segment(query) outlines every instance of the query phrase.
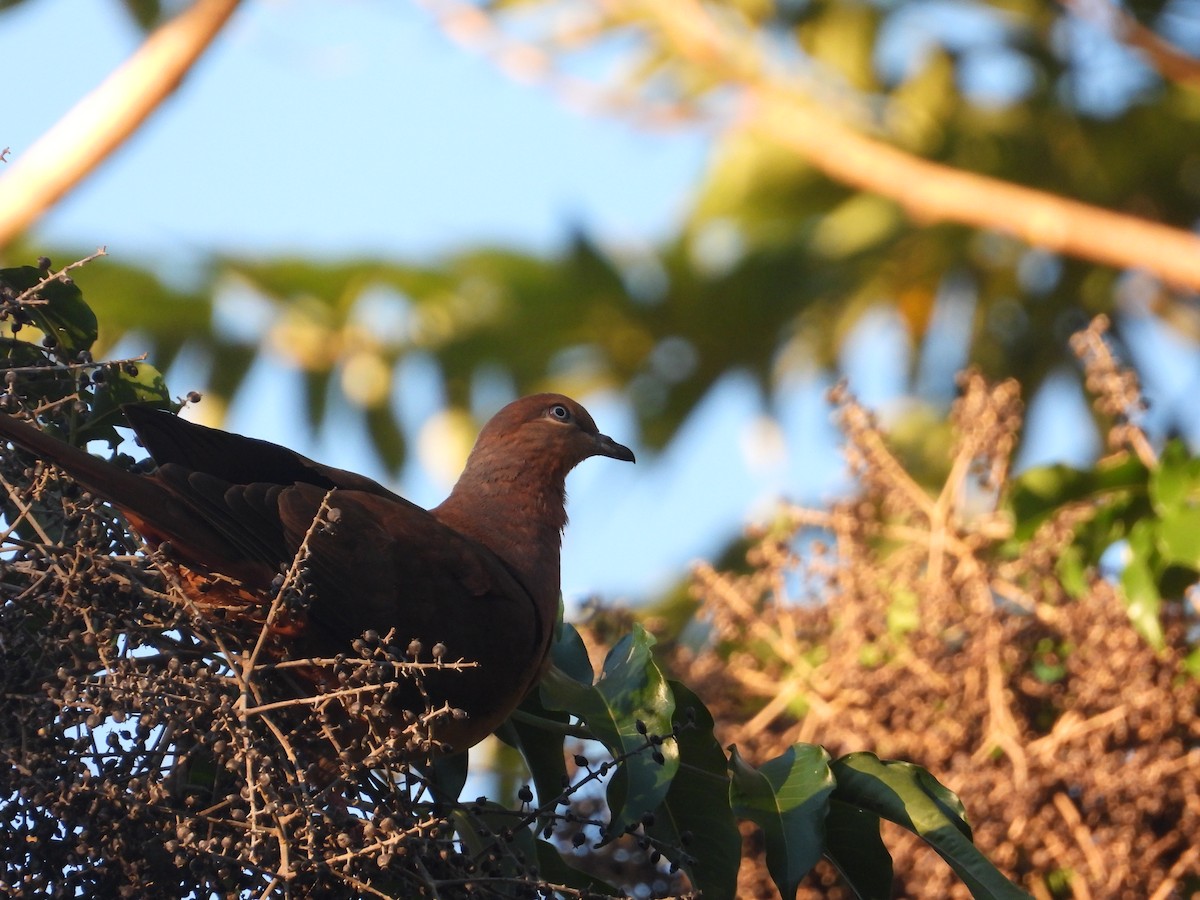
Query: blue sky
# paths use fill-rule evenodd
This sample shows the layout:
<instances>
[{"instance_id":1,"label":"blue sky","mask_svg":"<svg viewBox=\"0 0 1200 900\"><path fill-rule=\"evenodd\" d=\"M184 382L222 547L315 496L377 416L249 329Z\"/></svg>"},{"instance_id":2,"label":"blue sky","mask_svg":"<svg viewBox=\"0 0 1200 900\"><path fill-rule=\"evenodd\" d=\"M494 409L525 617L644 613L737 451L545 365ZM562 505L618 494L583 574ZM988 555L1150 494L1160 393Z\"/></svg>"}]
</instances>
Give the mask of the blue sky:
<instances>
[{"instance_id":1,"label":"blue sky","mask_svg":"<svg viewBox=\"0 0 1200 900\"><path fill-rule=\"evenodd\" d=\"M39 231L50 238L102 237L112 251L186 253L189 249L275 252L294 249L329 256L354 252L421 255L487 240L549 250L565 239L565 224L576 223L607 240L641 240L669 234L687 202L687 193L705 162L706 138L688 131L646 134L611 119L590 118L566 109L545 91L514 84L483 59L452 45L428 16L411 4L364 0L255 0L244 5L174 98L102 171L51 214ZM1 140L17 154L136 47L140 33L111 1L31 0L0 16L0 47L7 71L23 84L0 97Z\"/></svg>"}]
</instances>

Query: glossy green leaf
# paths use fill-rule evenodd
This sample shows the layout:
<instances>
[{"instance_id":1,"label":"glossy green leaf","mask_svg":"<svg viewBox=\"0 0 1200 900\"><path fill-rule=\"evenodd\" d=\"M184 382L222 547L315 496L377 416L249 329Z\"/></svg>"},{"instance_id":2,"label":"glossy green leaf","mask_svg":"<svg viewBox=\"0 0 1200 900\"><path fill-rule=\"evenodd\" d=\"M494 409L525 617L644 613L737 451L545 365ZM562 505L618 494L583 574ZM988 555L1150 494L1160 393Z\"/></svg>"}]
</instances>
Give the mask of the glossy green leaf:
<instances>
[{"instance_id":1,"label":"glossy green leaf","mask_svg":"<svg viewBox=\"0 0 1200 900\"><path fill-rule=\"evenodd\" d=\"M829 811L825 823L825 855L838 871L844 881L861 900L890 900L893 894L893 870L892 859L880 835L880 816L873 812L840 800L835 796L830 798Z\"/></svg>"},{"instance_id":2,"label":"glossy green leaf","mask_svg":"<svg viewBox=\"0 0 1200 900\"><path fill-rule=\"evenodd\" d=\"M54 337L59 347L68 358L82 351L91 349L99 333L96 315L84 300L81 291L74 282L67 283L60 280L46 282L37 290L36 299L46 302L26 307L36 326L47 335ZM31 265L0 270L0 282L22 292L39 284L45 273Z\"/></svg>"},{"instance_id":3,"label":"glossy green leaf","mask_svg":"<svg viewBox=\"0 0 1200 900\"><path fill-rule=\"evenodd\" d=\"M497 732L497 736L522 754L535 785L539 804L548 803L561 792L567 778L563 741L571 718L567 711L548 708L543 702L541 691L532 691L517 710ZM584 687L591 689L593 676L585 645L575 627L560 620L555 641L551 648L552 666L546 677L552 680L574 681Z\"/></svg>"},{"instance_id":4,"label":"glossy green leaf","mask_svg":"<svg viewBox=\"0 0 1200 900\"><path fill-rule=\"evenodd\" d=\"M547 708L571 713L585 722L593 737L604 745L616 760L624 759L610 781L607 794L611 817L606 833L606 842L618 837L627 826L659 807L679 766L679 749L670 734L674 702L666 681L650 653L654 640L639 624L607 656L599 680L593 685L584 685L553 667L541 682L542 699ZM647 735L661 737L659 745L647 748ZM639 722L646 732L639 731Z\"/></svg>"},{"instance_id":5,"label":"glossy green leaf","mask_svg":"<svg viewBox=\"0 0 1200 900\"><path fill-rule=\"evenodd\" d=\"M1132 454L1119 458L1101 463L1093 470L1081 470L1062 465L1042 467L1027 471L1012 482L1008 495L1008 502L1016 520L1015 537L1018 541L1028 540L1040 525L1055 512L1070 503L1097 499L1107 494L1128 491L1145 492L1150 475L1145 466Z\"/></svg>"},{"instance_id":6,"label":"glossy green leaf","mask_svg":"<svg viewBox=\"0 0 1200 900\"><path fill-rule=\"evenodd\" d=\"M583 685L592 685L595 677L588 654L586 646L576 628L569 623L560 622L557 639L551 648L551 657L554 665L571 678Z\"/></svg>"},{"instance_id":7,"label":"glossy green leaf","mask_svg":"<svg viewBox=\"0 0 1200 900\"><path fill-rule=\"evenodd\" d=\"M757 769L743 759L735 747L730 748L730 802L737 816L754 821L764 832L768 869L777 888L785 899L795 897L801 879L818 863L825 848L825 824L830 796L836 787L829 765L830 756L822 747L808 744L797 744Z\"/></svg>"},{"instance_id":8,"label":"glossy green leaf","mask_svg":"<svg viewBox=\"0 0 1200 900\"><path fill-rule=\"evenodd\" d=\"M607 896L625 896L623 892L593 875L579 870L570 865L553 845L538 838L535 845L539 879L554 884L562 885L589 894L599 894Z\"/></svg>"},{"instance_id":9,"label":"glossy green leaf","mask_svg":"<svg viewBox=\"0 0 1200 900\"><path fill-rule=\"evenodd\" d=\"M1151 474L1149 488L1155 512L1164 518L1173 513L1200 503L1200 459L1193 458L1181 440L1171 440L1164 448L1157 465Z\"/></svg>"},{"instance_id":10,"label":"glossy green leaf","mask_svg":"<svg viewBox=\"0 0 1200 900\"><path fill-rule=\"evenodd\" d=\"M538 805L548 804L562 792L567 776L564 752L564 733L570 717L566 712L550 710L543 705L538 691L532 691L496 733L499 739L521 752L535 785Z\"/></svg>"},{"instance_id":11,"label":"glossy green leaf","mask_svg":"<svg viewBox=\"0 0 1200 900\"><path fill-rule=\"evenodd\" d=\"M681 682L671 681L670 686L675 700L674 725L678 727L679 767L662 805L654 812L654 823L645 832L664 845L663 852L669 858L680 862L692 883L709 900L735 897L742 841L730 803L730 782L727 757L713 733L714 723L711 715L697 696ZM680 848L683 853L672 853L668 848Z\"/></svg>"},{"instance_id":12,"label":"glossy green leaf","mask_svg":"<svg viewBox=\"0 0 1200 900\"><path fill-rule=\"evenodd\" d=\"M911 763L881 760L871 752L852 753L833 762L831 768L837 784L834 799L870 812L908 828L928 842L951 866L968 887L974 897L990 900L1012 900L1029 897L1000 873L972 843L970 829L957 796L942 785L927 771Z\"/></svg>"},{"instance_id":13,"label":"glossy green leaf","mask_svg":"<svg viewBox=\"0 0 1200 900\"><path fill-rule=\"evenodd\" d=\"M1128 614L1133 625L1154 648L1161 649L1164 640L1160 618L1162 599L1158 585L1158 571L1160 567L1156 544L1157 532L1156 522L1148 520L1142 520L1135 523L1128 538L1129 558L1122 570L1120 579Z\"/></svg>"},{"instance_id":14,"label":"glossy green leaf","mask_svg":"<svg viewBox=\"0 0 1200 900\"><path fill-rule=\"evenodd\" d=\"M1200 569L1200 507L1187 507L1173 510L1167 513L1158 525L1159 547L1165 563L1186 566L1192 569Z\"/></svg>"},{"instance_id":15,"label":"glossy green leaf","mask_svg":"<svg viewBox=\"0 0 1200 900\"><path fill-rule=\"evenodd\" d=\"M425 779L431 793L439 804L452 804L458 800L466 783L468 774L468 754L463 752L447 755L440 755L433 758L429 765L424 767Z\"/></svg>"},{"instance_id":16,"label":"glossy green leaf","mask_svg":"<svg viewBox=\"0 0 1200 900\"><path fill-rule=\"evenodd\" d=\"M526 877L527 865L538 857L535 834L530 826L513 828L515 820L511 810L500 804L489 801L478 805L473 804L468 808L457 808L450 813L450 818L465 847L474 855L481 855L500 838L501 845L508 847L510 852L499 857L501 870L498 874L513 878Z\"/></svg>"},{"instance_id":17,"label":"glossy green leaf","mask_svg":"<svg viewBox=\"0 0 1200 900\"><path fill-rule=\"evenodd\" d=\"M108 370L106 379L102 384L95 386L90 418L74 435L73 442L80 444L95 440L105 440L114 446L120 439L113 427L126 423L120 407L132 404L146 404L165 409L175 409L163 376L155 367L144 362L132 363L132 369L114 367Z\"/></svg>"}]
</instances>

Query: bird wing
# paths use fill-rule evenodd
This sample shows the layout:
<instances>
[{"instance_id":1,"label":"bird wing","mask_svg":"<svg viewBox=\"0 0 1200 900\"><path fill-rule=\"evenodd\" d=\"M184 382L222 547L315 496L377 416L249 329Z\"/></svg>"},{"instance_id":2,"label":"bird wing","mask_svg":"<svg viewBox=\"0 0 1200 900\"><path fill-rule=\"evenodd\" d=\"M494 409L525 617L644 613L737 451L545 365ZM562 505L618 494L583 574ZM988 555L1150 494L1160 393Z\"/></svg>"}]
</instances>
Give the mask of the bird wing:
<instances>
[{"instance_id":1,"label":"bird wing","mask_svg":"<svg viewBox=\"0 0 1200 900\"><path fill-rule=\"evenodd\" d=\"M444 644L443 662L467 661L475 666L462 671L426 671L422 676L427 695L469 714L441 731L444 740L457 747L471 746L495 729L528 692L542 670L554 623L545 621L534 599L506 564L485 547L451 529L421 508L363 492L336 490L327 496L328 509L335 510L331 527L311 526L327 493L310 485L296 485L278 494L278 510L289 545L297 548L307 540L306 579L313 589L307 624L298 655L325 657L347 652L352 642L370 628L384 635L394 628L393 643L404 649L414 640L421 644L420 661L431 662L434 644ZM396 696L406 709L421 709L421 697L410 684Z\"/></svg>"},{"instance_id":2,"label":"bird wing","mask_svg":"<svg viewBox=\"0 0 1200 900\"><path fill-rule=\"evenodd\" d=\"M313 623L344 645L370 627L382 631L395 626L399 643L419 638L428 648L440 640L456 658L488 639L487 631L500 628L493 636L515 653L536 653L544 630L531 595L508 567L488 549L446 526L421 507L355 491L336 490L328 495L330 526L313 528L313 521L327 493L309 485L296 485L278 494L278 514L289 546L295 551L308 538L307 572L317 598L310 613ZM478 627L481 633L456 648L454 635L468 635Z\"/></svg>"},{"instance_id":3,"label":"bird wing","mask_svg":"<svg viewBox=\"0 0 1200 900\"><path fill-rule=\"evenodd\" d=\"M334 656L351 651L352 642L370 629L384 635L395 629L394 641L402 648L419 641L422 661L430 662L435 643L445 645L444 662L467 661L475 667L462 671L427 672L423 677L428 695L469 713L467 719L442 732L451 744L468 747L495 729L533 684L541 670L553 628L519 578L490 550L441 522L429 512L399 497L304 483L285 485L270 483L233 484L208 472L195 472L178 463L165 463L151 476L137 478L156 482L174 512L168 519L156 518L144 524L131 515L138 527L172 543L172 553L186 563L233 576L262 591L304 546L303 578L311 589L305 625L289 652L293 658ZM420 708L421 696L411 685L397 696L402 708ZM330 512L317 521L323 503Z\"/></svg>"},{"instance_id":4,"label":"bird wing","mask_svg":"<svg viewBox=\"0 0 1200 900\"><path fill-rule=\"evenodd\" d=\"M305 483L327 488L341 487L398 499L398 495L366 476L324 465L280 445L196 424L167 411L144 405L130 405L121 408L143 445L158 465L177 464L194 471L208 473L232 484L272 483L285 485Z\"/></svg>"}]
</instances>

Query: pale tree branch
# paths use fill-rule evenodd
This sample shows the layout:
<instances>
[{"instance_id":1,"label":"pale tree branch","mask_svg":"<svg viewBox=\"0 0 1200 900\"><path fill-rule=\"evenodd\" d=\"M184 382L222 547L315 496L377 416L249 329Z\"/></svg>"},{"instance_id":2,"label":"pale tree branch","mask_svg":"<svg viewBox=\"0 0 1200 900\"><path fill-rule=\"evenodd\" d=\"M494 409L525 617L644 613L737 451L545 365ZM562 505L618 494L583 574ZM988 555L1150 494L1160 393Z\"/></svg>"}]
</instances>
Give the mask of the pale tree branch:
<instances>
[{"instance_id":1,"label":"pale tree branch","mask_svg":"<svg viewBox=\"0 0 1200 900\"><path fill-rule=\"evenodd\" d=\"M1144 270L1175 287L1200 291L1200 237L1191 232L916 157L884 142L855 132L798 93L785 79L746 65L742 48L697 0L656 0L650 3L633 3L638 13L652 21L666 45L693 63L724 72L741 82L744 92L743 121L750 129L793 150L834 180L896 201L919 223L948 221L1012 234L1034 246L1113 267Z\"/></svg>"},{"instance_id":2,"label":"pale tree branch","mask_svg":"<svg viewBox=\"0 0 1200 900\"><path fill-rule=\"evenodd\" d=\"M1174 287L1200 291L1200 237L1187 231L913 156L878 140L862 136L775 87L753 89L748 93L744 117L749 128L799 153L833 180L897 201L917 223L947 221L1012 234L1031 245L1112 267L1147 271Z\"/></svg>"},{"instance_id":3,"label":"pale tree branch","mask_svg":"<svg viewBox=\"0 0 1200 900\"><path fill-rule=\"evenodd\" d=\"M609 21L639 28L669 56L706 74L712 81L740 87L740 123L745 128L789 148L834 181L896 201L918 224L949 222L1011 234L1031 245L1114 268L1144 270L1176 288L1200 290L1200 236L1185 230L918 157L848 125L846 116L833 114L813 94L812 86L782 65L774 65L752 33L728 17L717 20L714 9L697 0L598 0ZM459 0L423 0L451 37L496 59L525 58L520 41L505 37L476 8ZM560 89L563 78L543 60L536 74ZM1126 38L1146 50L1145 43L1123 22ZM1178 66L1165 69L1163 74L1185 80ZM523 71L524 81L535 73ZM1156 64L1166 57L1157 52Z\"/></svg>"},{"instance_id":4,"label":"pale tree branch","mask_svg":"<svg viewBox=\"0 0 1200 900\"><path fill-rule=\"evenodd\" d=\"M139 49L98 87L87 95L26 151L16 158L0 182L0 249L10 243L116 150L179 85L192 66L220 31L238 5L238 0L199 0L151 33Z\"/></svg>"}]
</instances>

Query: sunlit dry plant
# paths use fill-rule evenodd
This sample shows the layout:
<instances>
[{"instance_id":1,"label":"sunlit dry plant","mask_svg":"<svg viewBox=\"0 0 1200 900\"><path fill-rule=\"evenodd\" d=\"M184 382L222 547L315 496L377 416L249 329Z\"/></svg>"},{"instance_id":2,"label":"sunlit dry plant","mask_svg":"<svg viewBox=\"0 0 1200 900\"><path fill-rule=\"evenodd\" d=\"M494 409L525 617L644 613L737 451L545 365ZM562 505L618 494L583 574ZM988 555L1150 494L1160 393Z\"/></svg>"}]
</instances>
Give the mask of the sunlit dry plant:
<instances>
[{"instance_id":1,"label":"sunlit dry plant","mask_svg":"<svg viewBox=\"0 0 1200 900\"><path fill-rule=\"evenodd\" d=\"M674 668L712 707L721 738L760 760L773 757L795 741L820 742L835 755L863 748L924 765L964 798L980 849L1038 897L1175 896L1200 875L1193 835L1200 829L1200 689L1181 667L1191 645L1184 627L1169 626L1165 649L1158 653L1133 629L1117 588L1093 572L1081 597L1064 590L1057 565L1078 524L1096 514L1089 503L1068 505L1047 519L1030 540L1016 541L1005 498L1023 414L1015 383L992 384L968 371L951 414L955 437L948 477L932 492L905 471L873 417L841 385L832 392L858 493L826 510L786 507L772 526L751 533L750 572L734 575L699 566L692 587L710 631L704 640L674 649ZM1140 405L1135 381L1099 342L1102 323L1077 340L1087 349L1088 386L1102 392L1105 415L1122 411L1118 446L1150 447L1127 413ZM897 830L886 838L895 859L898 896L966 896L966 890L920 840ZM739 888L742 896L770 896L771 888L756 838L749 832ZM818 871L801 891L807 896L845 896L831 871Z\"/></svg>"},{"instance_id":2,"label":"sunlit dry plant","mask_svg":"<svg viewBox=\"0 0 1200 900\"><path fill-rule=\"evenodd\" d=\"M1111 424L1106 434L1108 447L1115 451L1127 448L1134 451L1144 463L1152 464L1157 455L1138 424L1146 407L1136 373L1131 369L1120 364L1106 340L1111 327L1108 317L1102 315L1094 318L1086 329L1076 333L1071 340L1071 348L1084 365L1086 390L1093 397L1095 410Z\"/></svg>"}]
</instances>

